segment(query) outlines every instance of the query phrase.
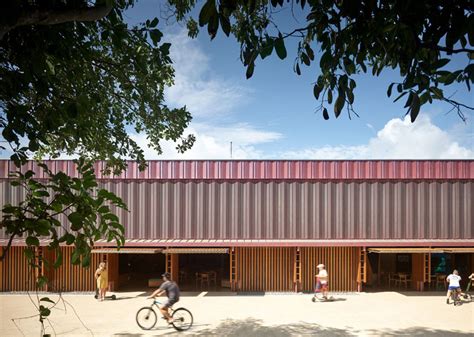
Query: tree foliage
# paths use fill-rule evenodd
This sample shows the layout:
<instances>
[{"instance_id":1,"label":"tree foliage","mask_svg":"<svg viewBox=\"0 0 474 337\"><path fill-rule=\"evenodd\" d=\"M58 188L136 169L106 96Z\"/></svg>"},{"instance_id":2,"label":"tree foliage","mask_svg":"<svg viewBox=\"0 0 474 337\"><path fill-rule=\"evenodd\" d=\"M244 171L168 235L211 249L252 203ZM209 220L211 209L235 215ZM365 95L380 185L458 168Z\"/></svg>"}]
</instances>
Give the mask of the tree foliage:
<instances>
[{"instance_id":1,"label":"tree foliage","mask_svg":"<svg viewBox=\"0 0 474 337\"><path fill-rule=\"evenodd\" d=\"M23 238L28 248L25 252L30 261L34 260L34 248L40 247L40 239L48 239L48 249L55 250L57 259L54 263L54 268L62 264L62 254L59 248L61 244L73 245L74 249L70 263L88 266L90 262L90 251L95 241L105 237L109 241L116 241L118 247L124 244L124 227L120 224L118 216L113 213L111 207L128 209L121 199L107 190L98 188L93 166L90 162L80 159L75 161L78 169L79 178L68 177L64 172L53 173L46 164L37 164L44 170L45 181L35 180L33 171L17 172L11 174L13 189L22 189L25 193L24 199L17 205L7 204L2 207L2 219L0 226L9 237L9 242L0 259L3 259L10 245L15 238ZM44 280L39 280L41 287Z\"/></svg>"},{"instance_id":2,"label":"tree foliage","mask_svg":"<svg viewBox=\"0 0 474 337\"><path fill-rule=\"evenodd\" d=\"M123 20L123 11L134 4L134 0L102 1L73 0L59 1L38 1L23 0L3 2L0 17L0 27L3 37L0 41L0 125L3 137L12 147L14 154L12 158L18 164L26 159L28 154L34 154L38 157L56 157L61 153L82 155L88 158L106 160L109 166L117 171L124 169L123 158L128 157L139 161L143 169L144 161L143 151L129 135L130 131L145 133L151 147L161 154L160 140L170 140L178 142L177 149L183 151L191 147L194 141L194 136L181 137L192 117L186 108L169 108L164 101L164 89L173 83L174 72L169 54L170 44L161 42L162 32L157 28L158 18L152 18L139 25L131 27ZM99 21L97 12L104 15Z\"/></svg>"},{"instance_id":3,"label":"tree foliage","mask_svg":"<svg viewBox=\"0 0 474 337\"><path fill-rule=\"evenodd\" d=\"M474 24L474 2L467 0L425 0L415 1L375 0L363 1L341 0L297 0L293 1L273 0L268 1L254 0L208 0L201 6L198 18L187 17L195 1L169 0L178 20L187 20L190 36L197 36L197 26L206 27L211 38L215 37L220 27L227 36L234 34L241 46L241 59L246 69L247 79L253 75L258 58L264 59L274 52L281 60L288 56L285 42L289 37L299 38L293 70L300 76L303 67L316 63L320 69L314 83L314 96L320 103L319 107L325 119L329 118L328 105L332 105L335 117L339 117L344 108L351 114L355 96L356 82L353 75L370 72L377 77L386 68L398 69L403 80L399 83L391 83L386 93L390 97L396 93L395 101L406 98L406 113L415 121L422 105L438 100L448 102L463 120L465 109L474 109L445 95L441 87L457 82L464 82L469 92L474 80ZM286 10L287 19L295 9L299 6L306 15L304 23L294 20L294 26L287 33L278 27L283 15L278 13ZM453 70L451 64L453 53L466 56L465 67Z\"/></svg>"}]
</instances>

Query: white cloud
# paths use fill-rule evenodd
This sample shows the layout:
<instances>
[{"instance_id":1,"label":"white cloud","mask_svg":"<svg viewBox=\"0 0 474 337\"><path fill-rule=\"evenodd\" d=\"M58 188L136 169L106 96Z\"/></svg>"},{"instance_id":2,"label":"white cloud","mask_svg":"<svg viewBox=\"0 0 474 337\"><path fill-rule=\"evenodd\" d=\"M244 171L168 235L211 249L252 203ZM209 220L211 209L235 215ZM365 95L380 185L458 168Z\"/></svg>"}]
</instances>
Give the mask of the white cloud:
<instances>
[{"instance_id":1,"label":"white cloud","mask_svg":"<svg viewBox=\"0 0 474 337\"><path fill-rule=\"evenodd\" d=\"M279 154L278 157L285 158L318 159L470 159L474 158L474 151L473 147L467 148L460 145L448 132L441 129L432 123L429 117L426 115L420 115L415 123L411 123L408 116L404 119L393 119L386 123L383 129L377 132L376 137L370 139L367 144L354 146L333 146L329 145L317 148L311 148L295 151L286 151ZM470 143L472 146L472 137Z\"/></svg>"},{"instance_id":2,"label":"white cloud","mask_svg":"<svg viewBox=\"0 0 474 337\"><path fill-rule=\"evenodd\" d=\"M167 141L162 143L163 154L159 155L152 149L148 148L146 138L142 135L130 135L144 150L146 159L230 159L230 143L232 140L232 159L251 159L262 158L264 155L262 151L258 150L255 146L259 144L271 142L280 139L282 135L275 132L266 131L257 129L247 124L238 124L230 126L224 126L216 127L205 124L196 124L186 130L186 135L191 133L196 136L196 141L193 147L183 154L178 153L175 148L175 143Z\"/></svg>"},{"instance_id":3,"label":"white cloud","mask_svg":"<svg viewBox=\"0 0 474 337\"><path fill-rule=\"evenodd\" d=\"M182 106L186 105L194 117L208 117L228 113L235 107L242 102L242 97L248 94L251 91L233 82L214 75L210 66L210 59L202 50L197 41L188 37L184 28L178 33L172 36L171 56L175 71L175 84L166 90L166 101L177 106Z\"/></svg>"}]
</instances>

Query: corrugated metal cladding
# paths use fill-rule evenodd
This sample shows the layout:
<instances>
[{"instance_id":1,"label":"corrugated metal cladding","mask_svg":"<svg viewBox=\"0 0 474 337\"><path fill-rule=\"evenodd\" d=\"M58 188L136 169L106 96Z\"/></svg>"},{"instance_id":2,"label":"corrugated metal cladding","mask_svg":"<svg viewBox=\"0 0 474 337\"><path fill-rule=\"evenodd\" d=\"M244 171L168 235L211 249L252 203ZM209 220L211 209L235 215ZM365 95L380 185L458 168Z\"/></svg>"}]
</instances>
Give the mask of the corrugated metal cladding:
<instances>
[{"instance_id":1,"label":"corrugated metal cladding","mask_svg":"<svg viewBox=\"0 0 474 337\"><path fill-rule=\"evenodd\" d=\"M349 161L345 160L313 161L263 160L259 161L223 160L213 160L169 161L149 161L147 169L140 173L137 163L129 161L127 170L119 176L105 175L101 173L104 166L103 162L96 163L95 167L98 177L102 179L203 179L228 180L298 179L309 180L318 179L323 180L363 179L367 180L382 179L474 179L474 160L453 160L449 161L429 160L359 160ZM68 160L44 161L55 172L62 171L71 176L78 176L77 171L73 162ZM17 170L12 162L7 160L0 160L0 178L8 178L8 172ZM36 171L38 177L43 177L42 170L33 162L29 162L23 169Z\"/></svg>"},{"instance_id":2,"label":"corrugated metal cladding","mask_svg":"<svg viewBox=\"0 0 474 337\"><path fill-rule=\"evenodd\" d=\"M118 214L126 228L126 238L133 239L348 239L472 239L474 235L472 212L474 181L374 182L316 182L276 181L262 182L164 181L110 181L100 184L123 198L131 212L119 211ZM5 180L1 182L0 203L17 202L22 196L17 188L12 188Z\"/></svg>"}]
</instances>

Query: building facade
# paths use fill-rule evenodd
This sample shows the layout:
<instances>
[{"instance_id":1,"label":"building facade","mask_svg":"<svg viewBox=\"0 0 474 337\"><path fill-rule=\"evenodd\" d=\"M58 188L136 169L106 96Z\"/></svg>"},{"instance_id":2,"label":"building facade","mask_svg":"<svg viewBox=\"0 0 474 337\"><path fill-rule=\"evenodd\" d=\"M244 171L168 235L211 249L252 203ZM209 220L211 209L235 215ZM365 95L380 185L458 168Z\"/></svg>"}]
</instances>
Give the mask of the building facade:
<instances>
[{"instance_id":1,"label":"building facade","mask_svg":"<svg viewBox=\"0 0 474 337\"><path fill-rule=\"evenodd\" d=\"M233 161L150 161L146 170L141 172L132 161L121 176L102 175L103 162L95 164L99 185L119 195L128 206L129 211L115 210L125 228L126 245L118 251L109 242L96 241L91 268L85 269L66 263L57 270L44 272L51 281L50 290L73 291L89 291L94 289L93 271L100 261L107 260L112 290L147 286L166 269L174 278L191 287L212 287L237 291L310 291L313 287L317 264L324 263L329 271L331 289L338 291L356 291L366 287L387 287L395 275L408 275L404 286L419 289L437 282L439 277L458 267L463 275L474 271L474 227L473 222L474 160L430 161L365 160L357 161ZM19 291L33 288L33 283L23 255L24 243L19 238L0 267L0 291ZM15 203L22 199L23 191L9 184L8 172L15 169L11 161L0 161L0 204ZM46 161L53 172L62 171L71 176L78 176L73 161ZM41 170L31 161L22 170L33 169L41 179ZM44 246L37 253L46 258L55 258ZM8 238L0 231L0 246L5 246ZM72 248L64 246L65 262ZM398 279L399 287L404 279Z\"/></svg>"}]
</instances>

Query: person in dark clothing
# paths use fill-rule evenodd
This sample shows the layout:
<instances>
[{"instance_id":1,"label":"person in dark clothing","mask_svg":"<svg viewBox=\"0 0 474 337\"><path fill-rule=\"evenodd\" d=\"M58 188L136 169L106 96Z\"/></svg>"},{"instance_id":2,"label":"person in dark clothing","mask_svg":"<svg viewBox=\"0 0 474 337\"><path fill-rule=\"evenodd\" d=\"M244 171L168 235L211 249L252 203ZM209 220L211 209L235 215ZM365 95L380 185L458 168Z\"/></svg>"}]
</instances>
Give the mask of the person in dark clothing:
<instances>
[{"instance_id":1,"label":"person in dark clothing","mask_svg":"<svg viewBox=\"0 0 474 337\"><path fill-rule=\"evenodd\" d=\"M172 323L172 318L169 313L169 309L171 306L179 301L180 293L179 288L175 282L171 280L171 274L166 272L162 276L164 281L161 285L160 288L153 292L149 298L154 298L161 295L166 294L167 300L160 309L161 312L168 322L168 323Z\"/></svg>"}]
</instances>

